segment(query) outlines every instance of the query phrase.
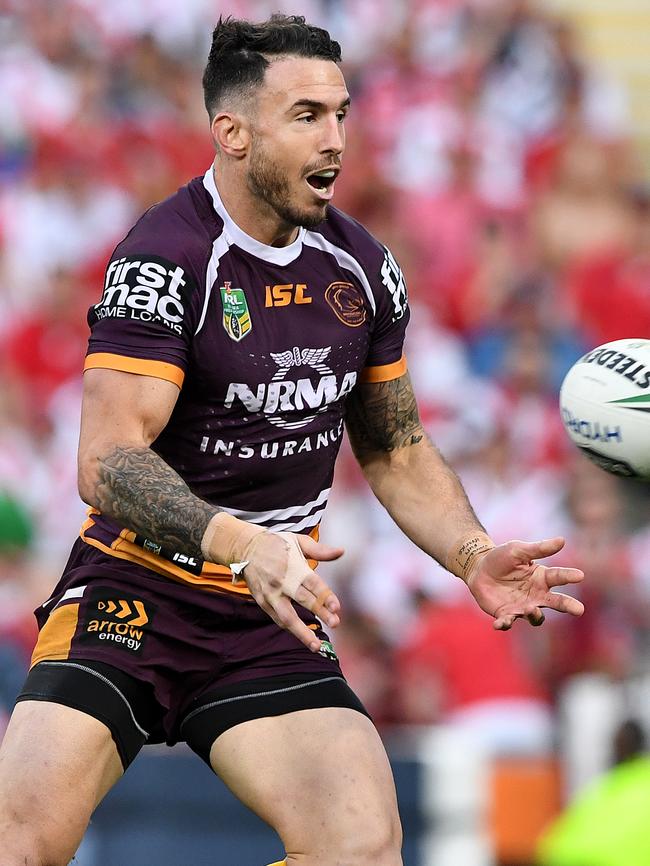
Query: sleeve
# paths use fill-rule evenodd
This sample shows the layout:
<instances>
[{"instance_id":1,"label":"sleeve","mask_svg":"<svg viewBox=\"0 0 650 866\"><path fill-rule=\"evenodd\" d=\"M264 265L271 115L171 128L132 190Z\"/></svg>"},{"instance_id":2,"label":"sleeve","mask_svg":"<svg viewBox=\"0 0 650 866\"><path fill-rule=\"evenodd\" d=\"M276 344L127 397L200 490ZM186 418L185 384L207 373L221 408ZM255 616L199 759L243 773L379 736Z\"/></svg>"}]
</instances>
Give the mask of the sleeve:
<instances>
[{"instance_id":1,"label":"sleeve","mask_svg":"<svg viewBox=\"0 0 650 866\"><path fill-rule=\"evenodd\" d=\"M107 266L102 297L88 312L88 323L91 331L84 369L105 368L161 378L182 386L191 353L192 340L198 318L198 288L188 254L170 249L169 257L159 255L160 239L136 226L124 242L117 247Z\"/></svg>"},{"instance_id":2,"label":"sleeve","mask_svg":"<svg viewBox=\"0 0 650 866\"><path fill-rule=\"evenodd\" d=\"M381 247L382 257L377 266L369 270L368 277L376 305L374 326L365 366L361 378L362 382L383 382L398 378L406 372L407 366L403 350L406 327L410 316L406 283L402 272L396 260L386 247Z\"/></svg>"}]
</instances>

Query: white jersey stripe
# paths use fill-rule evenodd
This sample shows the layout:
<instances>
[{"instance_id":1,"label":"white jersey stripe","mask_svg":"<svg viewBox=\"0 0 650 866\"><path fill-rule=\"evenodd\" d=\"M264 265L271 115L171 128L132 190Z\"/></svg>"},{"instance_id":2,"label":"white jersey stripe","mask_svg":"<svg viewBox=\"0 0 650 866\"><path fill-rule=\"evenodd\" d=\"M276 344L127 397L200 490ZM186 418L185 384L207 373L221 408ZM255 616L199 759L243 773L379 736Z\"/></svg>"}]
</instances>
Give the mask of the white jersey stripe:
<instances>
[{"instance_id":1,"label":"white jersey stripe","mask_svg":"<svg viewBox=\"0 0 650 866\"><path fill-rule=\"evenodd\" d=\"M201 331L206 318L210 298L213 286L216 281L220 258L228 251L230 244L225 233L223 233L213 242L212 253L208 265L206 273L205 300L200 320L196 331L195 336Z\"/></svg>"},{"instance_id":2,"label":"white jersey stripe","mask_svg":"<svg viewBox=\"0 0 650 866\"><path fill-rule=\"evenodd\" d=\"M287 531L296 532L315 526L320 522L325 510L325 506L297 523L292 522L288 522L271 526L269 530L273 532Z\"/></svg>"},{"instance_id":3,"label":"white jersey stripe","mask_svg":"<svg viewBox=\"0 0 650 866\"><path fill-rule=\"evenodd\" d=\"M230 243L267 262L282 266L289 265L299 257L302 251L302 245L305 228L299 228L296 239L289 245L282 247L275 247L264 244L244 232L231 217L227 211L220 197L215 181L212 164L204 176L203 182L204 186L211 196L214 209L224 224L224 231L229 237Z\"/></svg>"},{"instance_id":4,"label":"white jersey stripe","mask_svg":"<svg viewBox=\"0 0 650 866\"><path fill-rule=\"evenodd\" d=\"M340 266L352 272L360 281L364 289L373 312L373 315L376 311L376 305L374 296L364 269L358 261L346 251L329 242L321 235L315 232L307 231L304 236L303 243L316 249L329 253L335 257Z\"/></svg>"},{"instance_id":5,"label":"white jersey stripe","mask_svg":"<svg viewBox=\"0 0 650 866\"><path fill-rule=\"evenodd\" d=\"M84 586L74 587L66 590L55 606L56 607L64 601L70 598L79 598L83 597L87 585L82 585ZM55 599L51 598L42 604L43 609Z\"/></svg>"},{"instance_id":6,"label":"white jersey stripe","mask_svg":"<svg viewBox=\"0 0 650 866\"><path fill-rule=\"evenodd\" d=\"M269 521L278 520L286 520L292 517L299 517L310 514L313 509L324 504L326 504L331 488L326 488L319 493L318 497L311 501L303 505L292 506L286 508L267 511L246 511L224 507L222 507L222 510L240 519L256 524L263 524Z\"/></svg>"}]
</instances>

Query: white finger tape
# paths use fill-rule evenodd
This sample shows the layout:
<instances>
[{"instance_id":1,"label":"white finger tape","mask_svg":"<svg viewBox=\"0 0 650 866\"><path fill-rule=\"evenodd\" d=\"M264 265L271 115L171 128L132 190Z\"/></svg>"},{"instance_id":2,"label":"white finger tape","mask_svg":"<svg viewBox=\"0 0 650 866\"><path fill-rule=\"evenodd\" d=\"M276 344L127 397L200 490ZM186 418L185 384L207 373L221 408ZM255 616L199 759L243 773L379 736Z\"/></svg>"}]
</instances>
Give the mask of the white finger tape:
<instances>
[{"instance_id":1,"label":"white finger tape","mask_svg":"<svg viewBox=\"0 0 650 866\"><path fill-rule=\"evenodd\" d=\"M288 559L287 566L282 588L282 592L295 600L297 593L305 578L311 570L301 549L298 541L294 534L287 532L281 532L277 534L285 538L288 544Z\"/></svg>"}]
</instances>

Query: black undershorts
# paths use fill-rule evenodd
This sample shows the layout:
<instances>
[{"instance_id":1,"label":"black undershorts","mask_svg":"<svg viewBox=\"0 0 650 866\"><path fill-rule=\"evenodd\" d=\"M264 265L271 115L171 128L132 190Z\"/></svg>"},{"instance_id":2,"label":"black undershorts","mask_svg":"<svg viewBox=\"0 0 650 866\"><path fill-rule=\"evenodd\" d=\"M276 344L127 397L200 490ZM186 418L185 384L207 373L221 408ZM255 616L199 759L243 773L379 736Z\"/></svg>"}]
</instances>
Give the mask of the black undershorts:
<instances>
[{"instance_id":1,"label":"black undershorts","mask_svg":"<svg viewBox=\"0 0 650 866\"><path fill-rule=\"evenodd\" d=\"M62 704L81 711L103 722L110 730L125 770L145 744L164 741L163 720L166 709L158 704L150 686L105 663L77 659L39 662L29 673L23 689L16 701L39 700ZM210 766L210 749L215 740L227 730L241 723L259 718L277 716L300 710L330 707L346 707L368 715L360 701L340 675L316 674L312 673L257 679L207 691L190 703L180 723L176 740L184 741Z\"/></svg>"}]
</instances>

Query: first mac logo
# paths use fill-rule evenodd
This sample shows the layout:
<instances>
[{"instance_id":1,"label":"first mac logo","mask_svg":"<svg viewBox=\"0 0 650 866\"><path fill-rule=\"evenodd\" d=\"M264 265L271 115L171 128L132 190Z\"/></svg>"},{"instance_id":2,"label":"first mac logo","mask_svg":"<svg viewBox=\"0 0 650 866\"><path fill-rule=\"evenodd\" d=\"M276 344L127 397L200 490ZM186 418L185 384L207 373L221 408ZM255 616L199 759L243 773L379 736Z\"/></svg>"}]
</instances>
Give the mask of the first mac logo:
<instances>
[{"instance_id":1,"label":"first mac logo","mask_svg":"<svg viewBox=\"0 0 650 866\"><path fill-rule=\"evenodd\" d=\"M134 255L112 260L108 266L102 300L94 308L97 318L128 319L161 324L180 336L183 331L184 303L183 293L187 291L188 277L181 267L160 257L150 255L142 256Z\"/></svg>"}]
</instances>

